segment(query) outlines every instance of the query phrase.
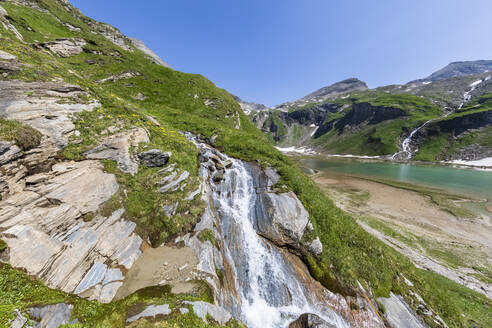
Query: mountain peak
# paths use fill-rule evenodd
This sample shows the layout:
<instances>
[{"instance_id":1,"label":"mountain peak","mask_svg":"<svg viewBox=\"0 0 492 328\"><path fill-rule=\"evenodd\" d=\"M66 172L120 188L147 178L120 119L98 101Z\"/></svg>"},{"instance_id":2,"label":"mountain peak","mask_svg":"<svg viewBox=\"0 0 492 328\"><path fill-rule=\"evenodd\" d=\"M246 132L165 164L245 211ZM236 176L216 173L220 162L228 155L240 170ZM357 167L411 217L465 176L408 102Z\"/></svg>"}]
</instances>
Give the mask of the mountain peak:
<instances>
[{"instance_id":1,"label":"mountain peak","mask_svg":"<svg viewBox=\"0 0 492 328\"><path fill-rule=\"evenodd\" d=\"M302 98L303 100L314 98L321 98L319 97L325 98L339 95L348 92L364 90L368 89L366 83L356 78L349 78L344 80L343 80L330 85L319 89L313 92Z\"/></svg>"},{"instance_id":2,"label":"mountain peak","mask_svg":"<svg viewBox=\"0 0 492 328\"><path fill-rule=\"evenodd\" d=\"M418 80L419 81L435 81L461 76L479 74L488 72L492 70L492 60L477 60L475 61L460 61L452 62L447 65L441 69L433 73L424 79Z\"/></svg>"}]
</instances>

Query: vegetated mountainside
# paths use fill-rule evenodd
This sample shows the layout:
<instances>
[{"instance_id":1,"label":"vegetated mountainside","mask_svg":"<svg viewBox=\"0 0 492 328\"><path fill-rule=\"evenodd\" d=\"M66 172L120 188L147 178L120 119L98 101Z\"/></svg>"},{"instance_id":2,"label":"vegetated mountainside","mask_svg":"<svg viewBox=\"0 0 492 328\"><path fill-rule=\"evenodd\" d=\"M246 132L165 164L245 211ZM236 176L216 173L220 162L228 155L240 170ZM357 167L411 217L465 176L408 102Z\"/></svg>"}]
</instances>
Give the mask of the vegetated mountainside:
<instances>
[{"instance_id":1,"label":"vegetated mountainside","mask_svg":"<svg viewBox=\"0 0 492 328\"><path fill-rule=\"evenodd\" d=\"M285 326L301 316L297 324L324 321L337 326L383 327L388 324L398 328L398 321L407 320L432 327L492 326L491 299L438 275L415 267L410 261L361 229L352 217L337 208L294 163L275 149L242 111L232 96L200 75L182 73L172 69L114 28L86 17L63 0L0 1L0 327L51 326L73 323L77 327L170 327L265 326L265 318L272 320L266 326ZM363 106L351 119L380 120L378 114ZM397 115L410 115L412 110L402 105ZM427 103L422 117L436 109ZM381 98L375 106L390 107ZM344 98L338 105L349 111L347 104ZM316 315L302 313L307 308ZM372 100L370 93L363 101Z\"/></svg>"},{"instance_id":2,"label":"vegetated mountainside","mask_svg":"<svg viewBox=\"0 0 492 328\"><path fill-rule=\"evenodd\" d=\"M368 90L348 90L335 95L331 94L319 101L311 101L304 98L299 101L278 106L274 109L251 114L253 122L278 146L307 146L321 152L344 154L390 156L402 150L412 156L421 160L464 159L478 159L489 157L491 148L485 137L491 124L487 119L481 120L475 119L475 125L466 123L478 115L464 109L479 106L481 111L487 111L487 105L481 105L480 99L488 99L492 91L492 82L486 68L488 61L470 62L449 64L449 67L433 74L431 78L410 82L405 85L394 85ZM434 137L440 134L436 128L452 118L456 129L443 131L440 142ZM408 149L404 149L404 139L412 135L408 144ZM446 136L449 140L445 145L443 140ZM424 149L420 149L419 145L425 145ZM452 73L440 74L440 71ZM424 124L430 120L432 124ZM411 132L418 129L415 134Z\"/></svg>"}]
</instances>

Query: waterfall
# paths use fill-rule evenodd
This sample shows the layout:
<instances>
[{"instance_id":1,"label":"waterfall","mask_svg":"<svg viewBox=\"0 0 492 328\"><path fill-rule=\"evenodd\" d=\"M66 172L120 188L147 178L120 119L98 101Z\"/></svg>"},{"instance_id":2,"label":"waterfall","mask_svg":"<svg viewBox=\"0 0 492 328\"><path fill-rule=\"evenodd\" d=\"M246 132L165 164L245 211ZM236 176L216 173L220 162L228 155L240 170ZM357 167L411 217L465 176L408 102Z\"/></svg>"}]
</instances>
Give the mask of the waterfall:
<instances>
[{"instance_id":1,"label":"waterfall","mask_svg":"<svg viewBox=\"0 0 492 328\"><path fill-rule=\"evenodd\" d=\"M411 148L411 143L414 135L432 121L447 117L455 111L450 111L443 115L438 118L427 121L412 131L411 132L408 137L406 137L402 143L401 147L401 151L397 152L391 156L391 160L395 160L402 154L406 154L405 160L410 160L414 152L413 152ZM487 76L482 80L478 80L470 84L470 89L463 94L462 101L458 107L458 110L462 108L471 98L471 94L476 88L480 84L491 79L491 76Z\"/></svg>"},{"instance_id":2,"label":"waterfall","mask_svg":"<svg viewBox=\"0 0 492 328\"><path fill-rule=\"evenodd\" d=\"M279 248L258 235L255 225L256 214L257 194L249 164L226 156L204 144L192 139L199 148L209 156L217 155L224 161L229 161L233 164L225 171L223 180L219 183L214 183L204 166L200 171L202 176L208 179L212 195L213 206L220 223L221 237L224 243L221 247L221 252L224 259L228 261L234 276L235 288L239 297L239 304L233 304L231 311L235 317L244 323L250 328L286 328L301 315L305 313L312 313L338 328L349 328L348 324L326 304L310 292L299 280L294 266L286 257Z\"/></svg>"},{"instance_id":3,"label":"waterfall","mask_svg":"<svg viewBox=\"0 0 492 328\"><path fill-rule=\"evenodd\" d=\"M254 224L255 215L256 193L253 182L253 178L245 163L238 160L227 158L233 162L232 168L226 171L225 182L213 187L214 197L214 205L221 220L223 237L227 244L225 252L234 269L236 278L236 286L241 297L240 312L241 319L249 328L272 327L286 327L304 313L314 313L340 328L349 326L342 319L325 305L311 304L308 293L298 280L294 269L275 246L264 240L257 234Z\"/></svg>"},{"instance_id":4,"label":"waterfall","mask_svg":"<svg viewBox=\"0 0 492 328\"><path fill-rule=\"evenodd\" d=\"M402 150L392 155L391 160L393 160L397 158L400 154L406 154L406 158L404 158L408 160L411 159L412 153L410 146L412 139L415 134L429 123L433 121L434 120L428 120L423 124L412 131L411 132L408 137L403 140L402 145Z\"/></svg>"}]
</instances>

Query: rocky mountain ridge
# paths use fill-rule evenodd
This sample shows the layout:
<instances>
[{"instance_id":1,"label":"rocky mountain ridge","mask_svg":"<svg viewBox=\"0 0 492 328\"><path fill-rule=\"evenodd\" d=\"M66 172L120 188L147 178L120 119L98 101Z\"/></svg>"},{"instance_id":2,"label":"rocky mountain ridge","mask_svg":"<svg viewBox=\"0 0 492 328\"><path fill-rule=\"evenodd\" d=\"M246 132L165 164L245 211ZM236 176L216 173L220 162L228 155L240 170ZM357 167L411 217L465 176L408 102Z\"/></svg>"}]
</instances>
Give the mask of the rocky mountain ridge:
<instances>
[{"instance_id":1,"label":"rocky mountain ridge","mask_svg":"<svg viewBox=\"0 0 492 328\"><path fill-rule=\"evenodd\" d=\"M433 73L427 77L423 79L417 80L418 82L429 81L433 82L435 81L447 79L454 77L464 76L469 75L474 75L486 73L490 72L492 69L492 60L478 60L474 61L463 61L453 62L449 64L443 68Z\"/></svg>"}]
</instances>

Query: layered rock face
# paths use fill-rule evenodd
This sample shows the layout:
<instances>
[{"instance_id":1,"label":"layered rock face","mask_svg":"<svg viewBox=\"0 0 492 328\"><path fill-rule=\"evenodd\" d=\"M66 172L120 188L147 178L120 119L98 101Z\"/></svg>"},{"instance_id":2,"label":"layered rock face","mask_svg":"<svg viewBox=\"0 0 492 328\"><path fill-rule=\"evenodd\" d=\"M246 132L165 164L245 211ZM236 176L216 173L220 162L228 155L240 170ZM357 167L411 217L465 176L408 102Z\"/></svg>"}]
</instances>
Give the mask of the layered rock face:
<instances>
[{"instance_id":1,"label":"layered rock face","mask_svg":"<svg viewBox=\"0 0 492 328\"><path fill-rule=\"evenodd\" d=\"M58 148L62 148L67 145L69 136L74 132L74 126L69 116L84 111L90 111L100 106L98 102L94 100L88 102L84 99L87 95L80 87L60 82L33 82L11 81L0 81L0 116L6 119L19 121L31 126L50 138L55 143Z\"/></svg>"},{"instance_id":2,"label":"layered rock face","mask_svg":"<svg viewBox=\"0 0 492 328\"><path fill-rule=\"evenodd\" d=\"M55 41L43 43L42 46L48 49L54 53L61 57L68 57L73 56L79 54L83 51L83 47L87 44L85 40L78 38L72 39L60 39Z\"/></svg>"},{"instance_id":3,"label":"layered rock face","mask_svg":"<svg viewBox=\"0 0 492 328\"><path fill-rule=\"evenodd\" d=\"M111 302L124 278L122 270L128 270L141 253L142 238L133 233L135 223L121 220L124 209L117 210L107 217L97 216L86 222L83 218L94 212L119 189L115 176L104 172L102 164L92 160L77 162L58 162L56 158L57 152L66 146L69 136L74 133L73 114L99 107L98 101L87 101L88 95L78 86L57 82L39 82L0 81L0 114L3 118L22 122L41 132L42 137L40 145L24 152L11 142L1 141L0 160L2 167L0 175L0 194L3 199L0 203L0 236L8 245L7 251L2 254L3 258L15 267L25 269L29 274L39 277L51 287L104 302ZM114 154L125 169L135 164L131 161L128 148L148 139L144 130L137 137L125 139L119 143L120 147ZM136 140L133 144L127 139Z\"/></svg>"}]
</instances>

